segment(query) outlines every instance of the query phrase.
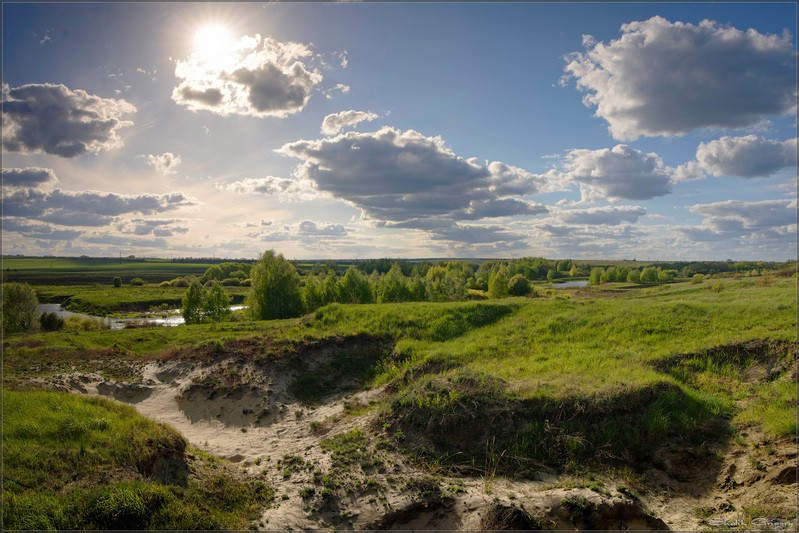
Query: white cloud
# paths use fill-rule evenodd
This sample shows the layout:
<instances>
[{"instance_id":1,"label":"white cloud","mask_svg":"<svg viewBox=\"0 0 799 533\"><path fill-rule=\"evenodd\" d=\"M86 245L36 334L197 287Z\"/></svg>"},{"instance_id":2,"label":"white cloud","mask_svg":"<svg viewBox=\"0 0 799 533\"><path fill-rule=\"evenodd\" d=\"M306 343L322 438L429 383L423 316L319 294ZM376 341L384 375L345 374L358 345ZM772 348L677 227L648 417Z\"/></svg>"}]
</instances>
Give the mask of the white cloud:
<instances>
[{"instance_id":1,"label":"white cloud","mask_svg":"<svg viewBox=\"0 0 799 533\"><path fill-rule=\"evenodd\" d=\"M48 168L32 167L24 168L2 168L3 187L6 188L12 187L35 188L47 185L53 185L59 182L53 170Z\"/></svg>"},{"instance_id":2,"label":"white cloud","mask_svg":"<svg viewBox=\"0 0 799 533\"><path fill-rule=\"evenodd\" d=\"M182 162L180 155L176 155L169 152L159 155L151 154L146 156L148 164L158 172L164 175L168 175L177 173L176 169Z\"/></svg>"},{"instance_id":3,"label":"white cloud","mask_svg":"<svg viewBox=\"0 0 799 533\"><path fill-rule=\"evenodd\" d=\"M296 201L309 199L317 195L310 181L302 179L291 179L272 176L268 176L263 178L247 178L237 181L229 183L217 183L216 188L220 190L227 190L242 194L256 194L273 195L278 196L280 200L287 201Z\"/></svg>"},{"instance_id":4,"label":"white cloud","mask_svg":"<svg viewBox=\"0 0 799 533\"><path fill-rule=\"evenodd\" d=\"M254 38L246 35L216 54L206 54L194 52L187 58L176 62L175 76L182 80L172 93L173 100L193 111L206 110L224 116L232 114L266 117L284 117L300 111L308 104L313 88L324 79L320 72L306 63L313 53L305 44L291 42L282 42L255 34Z\"/></svg>"},{"instance_id":5,"label":"white cloud","mask_svg":"<svg viewBox=\"0 0 799 533\"><path fill-rule=\"evenodd\" d=\"M645 21L635 21L621 26L621 37L608 43L596 42L589 35L584 38L585 52L568 55L562 85L573 76L579 89L587 93L582 101L588 106L596 106L596 116L607 120L611 135L618 140L633 140L641 136L667 136L684 134L697 128L740 128L758 124L768 116L796 113L796 59L791 36L787 31L780 35L762 34L753 29L742 31L707 19L698 24L675 22L657 16Z\"/></svg>"},{"instance_id":6,"label":"white cloud","mask_svg":"<svg viewBox=\"0 0 799 533\"><path fill-rule=\"evenodd\" d=\"M701 143L697 150L696 156L698 163L705 172L715 176L736 176L749 178L770 176L783 168L797 166L797 138L791 139L784 142L773 140L764 139L754 135L740 137L725 137L706 143Z\"/></svg>"},{"instance_id":7,"label":"white cloud","mask_svg":"<svg viewBox=\"0 0 799 533\"><path fill-rule=\"evenodd\" d=\"M603 197L613 200L623 199L644 200L668 194L671 190L671 180L659 156L654 153L644 153L626 145L620 144L611 149L588 150L584 149L571 150L564 158L563 165L565 172L563 178L579 183L583 190L583 196L588 198Z\"/></svg>"},{"instance_id":8,"label":"white cloud","mask_svg":"<svg viewBox=\"0 0 799 533\"><path fill-rule=\"evenodd\" d=\"M326 135L335 135L341 132L345 127L353 127L362 122L367 121L372 121L380 117L379 115L369 112L357 111L353 110L349 110L327 115L324 119L321 126L321 132Z\"/></svg>"},{"instance_id":9,"label":"white cloud","mask_svg":"<svg viewBox=\"0 0 799 533\"><path fill-rule=\"evenodd\" d=\"M71 158L85 153L112 149L123 145L117 133L120 128L132 125L130 121L122 120L122 116L136 112L136 108L124 100L102 98L80 90L72 90L63 85L45 84L29 84L13 88L3 85L3 116L2 120L3 148L12 152L35 153L40 152Z\"/></svg>"},{"instance_id":10,"label":"white cloud","mask_svg":"<svg viewBox=\"0 0 799 533\"><path fill-rule=\"evenodd\" d=\"M388 126L376 132L364 133L349 132L335 137L311 141L304 140L286 144L277 152L301 159L302 163L295 170L296 177L314 182L317 190L326 192L361 209L366 217L383 222L402 223L409 227L426 229L430 226L451 229L453 221L539 213L545 210L542 206L528 203L519 196L538 192L539 178L520 169L497 162L490 164L460 157L446 147L442 138L425 136L412 130L402 132Z\"/></svg>"}]
</instances>

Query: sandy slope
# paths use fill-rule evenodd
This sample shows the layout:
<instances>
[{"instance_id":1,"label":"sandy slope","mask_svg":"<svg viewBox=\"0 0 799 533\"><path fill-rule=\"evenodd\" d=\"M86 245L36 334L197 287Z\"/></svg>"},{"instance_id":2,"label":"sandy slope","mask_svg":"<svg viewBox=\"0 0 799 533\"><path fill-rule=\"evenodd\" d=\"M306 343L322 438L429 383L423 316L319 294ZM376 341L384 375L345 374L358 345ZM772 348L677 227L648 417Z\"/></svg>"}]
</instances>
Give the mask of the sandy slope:
<instances>
[{"instance_id":1,"label":"sandy slope","mask_svg":"<svg viewBox=\"0 0 799 533\"><path fill-rule=\"evenodd\" d=\"M555 529L669 529L692 530L712 524L737 524L745 508L757 506L763 511L796 506L796 447L790 440L759 450L761 436L753 433L744 443L719 452L723 465L721 470L679 450L664 451L661 468L642 473L631 492L629 479L597 479L592 490L571 477L544 475L537 481L500 479L492 476L465 478L431 475L410 464L406 456L385 444L374 422L377 411L368 407L384 393L381 389L335 394L312 406L302 405L290 392L295 373L288 367L277 365L267 370L226 358L203 364L196 361L175 360L146 364L139 383L108 382L97 375L64 374L47 380L47 387L85 394L106 396L134 405L141 414L173 426L193 444L240 465L249 474L259 476L275 486L277 498L257 523L261 529L486 529L523 529L536 526ZM355 430L362 430L365 442L358 456L361 462L342 469L319 444L329 438ZM240 376L241 385L219 393L214 384L216 375ZM786 524L770 522L779 528Z\"/></svg>"}]
</instances>

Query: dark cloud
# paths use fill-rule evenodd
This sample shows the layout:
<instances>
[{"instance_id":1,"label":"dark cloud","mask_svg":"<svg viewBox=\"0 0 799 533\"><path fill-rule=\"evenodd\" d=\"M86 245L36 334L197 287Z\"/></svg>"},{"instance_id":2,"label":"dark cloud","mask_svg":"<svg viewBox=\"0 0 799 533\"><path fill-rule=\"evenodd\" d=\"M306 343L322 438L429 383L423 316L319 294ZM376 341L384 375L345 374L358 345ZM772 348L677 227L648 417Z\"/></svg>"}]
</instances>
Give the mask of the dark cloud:
<instances>
[{"instance_id":1,"label":"dark cloud","mask_svg":"<svg viewBox=\"0 0 799 533\"><path fill-rule=\"evenodd\" d=\"M299 178L313 183L316 189L348 202L361 209L368 218L397 227L401 225L419 229L448 228L446 236L466 236L466 232L452 230L454 221L536 214L546 211L543 206L528 203L518 196L539 192L540 177L498 162L488 164L460 157L446 147L441 137L427 137L412 130L403 132L386 126L377 132L363 133L349 132L335 137L312 141L303 140L284 145L278 152L303 160L294 173Z\"/></svg>"},{"instance_id":2,"label":"dark cloud","mask_svg":"<svg viewBox=\"0 0 799 533\"><path fill-rule=\"evenodd\" d=\"M766 231L781 228L788 228L797 223L797 205L796 200L769 200L749 202L729 200L707 204L696 204L688 207L689 211L706 217L702 225L717 231L724 232L749 233L759 231Z\"/></svg>"},{"instance_id":3,"label":"dark cloud","mask_svg":"<svg viewBox=\"0 0 799 533\"><path fill-rule=\"evenodd\" d=\"M646 211L643 207L637 206L612 206L614 207L591 208L590 209L562 211L557 214L558 219L568 224L582 224L594 226L603 225L618 225L624 222L635 223L640 217L645 215Z\"/></svg>"},{"instance_id":4,"label":"dark cloud","mask_svg":"<svg viewBox=\"0 0 799 533\"><path fill-rule=\"evenodd\" d=\"M56 175L52 169L35 167L29 167L25 168L2 168L3 187L12 187L35 188L45 185L51 185L58 182Z\"/></svg>"},{"instance_id":5,"label":"dark cloud","mask_svg":"<svg viewBox=\"0 0 799 533\"><path fill-rule=\"evenodd\" d=\"M566 155L563 162L565 173L564 177L582 185L588 196L601 196L612 199L644 200L668 194L672 184L661 159L655 153L644 153L622 144L610 149L589 150L583 149L573 150Z\"/></svg>"},{"instance_id":6,"label":"dark cloud","mask_svg":"<svg viewBox=\"0 0 799 533\"><path fill-rule=\"evenodd\" d=\"M135 107L124 100L108 99L89 94L82 90L72 90L63 85L43 84L30 84L12 88L4 87L2 107L3 113L2 127L3 135L3 148L8 151L29 153L40 152L71 158L85 153L111 149L119 146L123 143L116 133L119 128L129 126L132 122L122 120L122 116L136 111Z\"/></svg>"},{"instance_id":7,"label":"dark cloud","mask_svg":"<svg viewBox=\"0 0 799 533\"><path fill-rule=\"evenodd\" d=\"M187 223L188 219L131 219L117 225L117 229L122 233L142 236L151 234L157 237L167 237L176 234L185 234L189 231L188 227L177 225Z\"/></svg>"},{"instance_id":8,"label":"dark cloud","mask_svg":"<svg viewBox=\"0 0 799 533\"><path fill-rule=\"evenodd\" d=\"M49 224L35 223L29 223L26 221L15 218L4 217L2 223L2 228L4 232L14 232L22 234L25 238L33 238L47 240L72 240L81 236L84 232L72 229L57 228Z\"/></svg>"},{"instance_id":9,"label":"dark cloud","mask_svg":"<svg viewBox=\"0 0 799 533\"><path fill-rule=\"evenodd\" d=\"M197 205L197 201L179 192L160 195L150 194L127 195L89 191L65 191L58 189L51 191L41 191L33 189L24 189L9 192L3 196L3 207L4 215L31 218L63 225L80 226L103 226L114 222L118 216L130 213L154 214L184 207Z\"/></svg>"},{"instance_id":10,"label":"dark cloud","mask_svg":"<svg viewBox=\"0 0 799 533\"><path fill-rule=\"evenodd\" d=\"M744 31L709 20L697 24L674 22L657 16L645 21L635 21L621 26L621 37L608 43L596 42L589 36L584 36L585 52L568 55L563 84L572 76L578 88L587 93L583 100L586 106L597 106L595 115L608 121L610 134L617 140L633 140L641 136L668 136L686 133L697 128L737 128L759 124L766 116L790 114L796 110L796 59L791 35L786 31L782 35L762 34L752 29Z\"/></svg>"},{"instance_id":11,"label":"dark cloud","mask_svg":"<svg viewBox=\"0 0 799 533\"><path fill-rule=\"evenodd\" d=\"M182 80L172 93L173 100L193 111L205 110L222 115L236 114L263 117L269 116L282 117L301 111L307 104L314 88L323 78L319 71L305 63L314 55L307 46L299 43L278 41L257 35L253 37L245 36L214 57L195 52L185 59L176 61L175 76Z\"/></svg>"}]
</instances>

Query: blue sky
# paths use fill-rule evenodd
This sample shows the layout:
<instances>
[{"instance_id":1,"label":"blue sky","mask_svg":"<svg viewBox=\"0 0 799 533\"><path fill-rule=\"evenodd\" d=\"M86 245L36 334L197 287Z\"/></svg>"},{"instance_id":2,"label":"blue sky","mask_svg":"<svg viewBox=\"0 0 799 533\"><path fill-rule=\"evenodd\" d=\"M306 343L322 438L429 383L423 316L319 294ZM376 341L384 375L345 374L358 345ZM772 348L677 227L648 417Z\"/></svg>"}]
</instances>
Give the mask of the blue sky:
<instances>
[{"instance_id":1,"label":"blue sky","mask_svg":"<svg viewBox=\"0 0 799 533\"><path fill-rule=\"evenodd\" d=\"M269 247L294 258L437 257L508 257L680 259L788 259L796 257L796 7L793 3L574 3L514 3L68 4L3 4L3 252L7 254L209 256L254 257Z\"/></svg>"}]
</instances>

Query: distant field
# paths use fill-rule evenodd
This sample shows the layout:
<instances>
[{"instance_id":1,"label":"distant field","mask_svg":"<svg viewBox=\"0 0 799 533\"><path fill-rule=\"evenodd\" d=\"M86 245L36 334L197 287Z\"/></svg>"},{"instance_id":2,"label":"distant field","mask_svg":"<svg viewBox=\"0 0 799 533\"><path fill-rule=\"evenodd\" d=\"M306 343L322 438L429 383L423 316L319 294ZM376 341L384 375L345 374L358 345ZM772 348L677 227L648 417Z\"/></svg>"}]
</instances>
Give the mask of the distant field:
<instances>
[{"instance_id":1,"label":"distant field","mask_svg":"<svg viewBox=\"0 0 799 533\"><path fill-rule=\"evenodd\" d=\"M200 276L214 263L210 262L186 263L163 260L99 258L3 258L3 275L6 282L14 281L40 285L110 283L115 276L121 277L124 283L136 277L152 283L172 279L179 276L193 275Z\"/></svg>"}]
</instances>

